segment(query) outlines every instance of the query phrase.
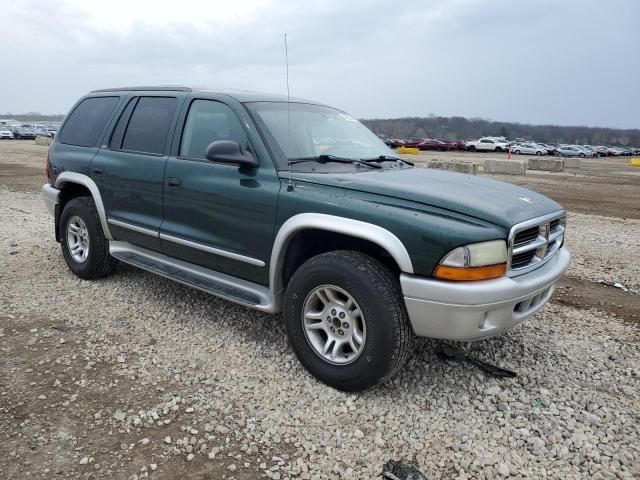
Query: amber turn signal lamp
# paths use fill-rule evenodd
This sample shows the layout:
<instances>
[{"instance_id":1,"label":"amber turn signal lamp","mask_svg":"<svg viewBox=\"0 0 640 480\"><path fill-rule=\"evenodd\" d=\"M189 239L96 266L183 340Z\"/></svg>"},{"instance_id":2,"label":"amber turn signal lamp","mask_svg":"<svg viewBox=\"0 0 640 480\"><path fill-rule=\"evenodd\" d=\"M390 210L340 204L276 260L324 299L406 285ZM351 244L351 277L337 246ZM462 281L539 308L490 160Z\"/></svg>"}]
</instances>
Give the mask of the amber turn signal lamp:
<instances>
[{"instance_id":1,"label":"amber turn signal lamp","mask_svg":"<svg viewBox=\"0 0 640 480\"><path fill-rule=\"evenodd\" d=\"M457 267L445 265L439 265L434 269L433 276L440 279L455 281L471 281L491 279L503 276L506 272L506 263L505 263L477 267Z\"/></svg>"}]
</instances>

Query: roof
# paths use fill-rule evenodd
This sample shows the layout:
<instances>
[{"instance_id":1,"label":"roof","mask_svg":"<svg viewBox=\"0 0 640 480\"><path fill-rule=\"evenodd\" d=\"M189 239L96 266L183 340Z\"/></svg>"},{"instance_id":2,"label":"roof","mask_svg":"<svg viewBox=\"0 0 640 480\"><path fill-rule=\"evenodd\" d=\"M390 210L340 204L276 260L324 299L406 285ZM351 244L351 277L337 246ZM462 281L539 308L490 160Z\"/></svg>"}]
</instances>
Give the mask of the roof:
<instances>
[{"instance_id":1,"label":"roof","mask_svg":"<svg viewBox=\"0 0 640 480\"><path fill-rule=\"evenodd\" d=\"M287 95L262 93L258 92L220 88L206 87L193 87L178 85L162 85L158 86L136 86L111 88L94 90L89 93L127 92L196 92L227 95L235 99L240 102L255 102L260 101L287 102ZM322 105L323 104L306 99L291 97L289 101L301 103L309 103Z\"/></svg>"}]
</instances>

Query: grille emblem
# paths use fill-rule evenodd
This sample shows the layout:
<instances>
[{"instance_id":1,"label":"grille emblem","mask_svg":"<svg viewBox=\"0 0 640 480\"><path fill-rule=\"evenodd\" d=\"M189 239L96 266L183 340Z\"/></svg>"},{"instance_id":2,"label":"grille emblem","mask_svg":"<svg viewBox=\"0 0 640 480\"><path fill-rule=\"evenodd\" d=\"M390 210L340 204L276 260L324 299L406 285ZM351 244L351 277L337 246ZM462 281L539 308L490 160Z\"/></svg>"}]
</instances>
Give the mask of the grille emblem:
<instances>
[{"instance_id":1,"label":"grille emblem","mask_svg":"<svg viewBox=\"0 0 640 480\"><path fill-rule=\"evenodd\" d=\"M540 259L544 259L548 248L548 244L550 231L550 223L546 223L539 226L539 235L545 239L545 244L540 247L536 250L536 256Z\"/></svg>"},{"instance_id":2,"label":"grille emblem","mask_svg":"<svg viewBox=\"0 0 640 480\"><path fill-rule=\"evenodd\" d=\"M550 231L550 225L548 224L541 224L539 228L540 235L546 239L548 242Z\"/></svg>"}]
</instances>

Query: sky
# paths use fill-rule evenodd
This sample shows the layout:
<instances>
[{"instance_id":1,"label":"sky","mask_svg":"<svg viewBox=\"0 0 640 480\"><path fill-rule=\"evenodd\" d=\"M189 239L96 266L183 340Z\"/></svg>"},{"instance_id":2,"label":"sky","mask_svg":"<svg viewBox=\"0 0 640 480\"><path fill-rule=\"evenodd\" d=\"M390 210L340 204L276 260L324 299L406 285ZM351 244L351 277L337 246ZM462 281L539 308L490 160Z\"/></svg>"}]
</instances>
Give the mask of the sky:
<instances>
[{"instance_id":1,"label":"sky","mask_svg":"<svg viewBox=\"0 0 640 480\"><path fill-rule=\"evenodd\" d=\"M284 35L288 33L290 94L337 106L359 118L388 118L435 115L476 117L525 123L640 128L640 0L627 0L275 0L4 0L0 17L2 52L0 74L0 113L16 112L66 113L78 98L92 89L120 86L175 84L208 86L286 94Z\"/></svg>"}]
</instances>

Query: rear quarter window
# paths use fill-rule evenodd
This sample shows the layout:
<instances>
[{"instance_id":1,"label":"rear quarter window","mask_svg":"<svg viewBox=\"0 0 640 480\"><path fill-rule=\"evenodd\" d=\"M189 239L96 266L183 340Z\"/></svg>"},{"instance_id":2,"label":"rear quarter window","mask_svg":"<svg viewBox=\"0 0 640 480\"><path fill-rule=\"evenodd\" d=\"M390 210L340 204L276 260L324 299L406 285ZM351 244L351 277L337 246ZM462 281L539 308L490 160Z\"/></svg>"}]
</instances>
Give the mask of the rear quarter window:
<instances>
[{"instance_id":1,"label":"rear quarter window","mask_svg":"<svg viewBox=\"0 0 640 480\"><path fill-rule=\"evenodd\" d=\"M66 144L88 147L94 146L98 140L100 134L110 116L118 103L119 97L91 97L84 100L73 110L66 121L62 130L59 135L60 142Z\"/></svg>"}]
</instances>

